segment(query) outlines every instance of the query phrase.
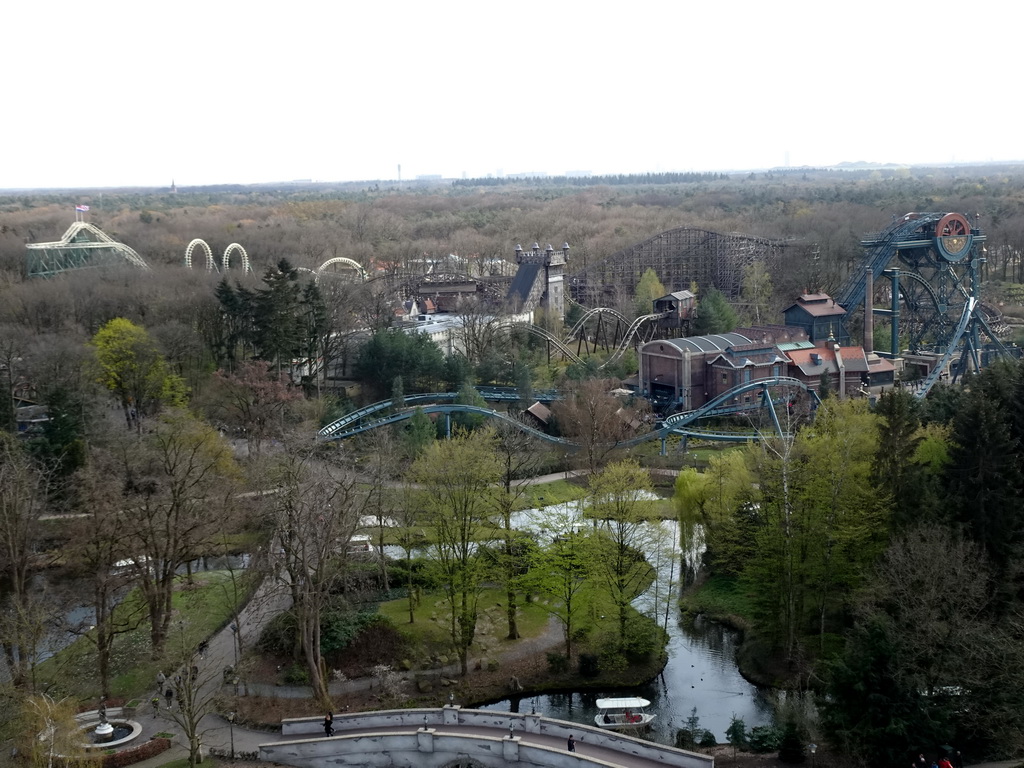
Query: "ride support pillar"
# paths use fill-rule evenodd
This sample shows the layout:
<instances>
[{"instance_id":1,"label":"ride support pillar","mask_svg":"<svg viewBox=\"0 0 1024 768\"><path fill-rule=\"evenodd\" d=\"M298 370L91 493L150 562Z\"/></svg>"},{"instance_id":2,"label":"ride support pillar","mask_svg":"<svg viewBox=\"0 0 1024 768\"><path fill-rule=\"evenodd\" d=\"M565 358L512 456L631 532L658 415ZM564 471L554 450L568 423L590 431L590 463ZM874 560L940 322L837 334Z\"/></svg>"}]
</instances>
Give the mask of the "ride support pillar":
<instances>
[{"instance_id":1,"label":"ride support pillar","mask_svg":"<svg viewBox=\"0 0 1024 768\"><path fill-rule=\"evenodd\" d=\"M891 310L890 314L891 326L891 354L893 359L899 356L899 335L900 331L899 324L899 302L900 298L899 287L899 268L894 268L889 271L891 278Z\"/></svg>"}]
</instances>

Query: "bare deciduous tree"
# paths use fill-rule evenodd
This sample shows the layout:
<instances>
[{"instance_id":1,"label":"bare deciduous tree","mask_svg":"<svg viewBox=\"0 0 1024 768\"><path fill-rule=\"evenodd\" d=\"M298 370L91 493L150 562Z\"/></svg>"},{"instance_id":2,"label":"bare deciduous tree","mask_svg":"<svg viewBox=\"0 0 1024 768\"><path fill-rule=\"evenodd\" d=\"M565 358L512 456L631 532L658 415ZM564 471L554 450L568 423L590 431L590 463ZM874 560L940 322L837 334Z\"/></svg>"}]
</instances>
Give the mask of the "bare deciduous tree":
<instances>
[{"instance_id":1,"label":"bare deciduous tree","mask_svg":"<svg viewBox=\"0 0 1024 768\"><path fill-rule=\"evenodd\" d=\"M273 471L280 490L271 500L275 529L275 537L292 598L292 606L298 630L298 645L307 667L314 695L323 707L330 704L326 666L321 652L321 621L345 575L348 545L358 525L364 496L358 491L355 474L344 467L305 456L286 454L279 461Z\"/></svg>"},{"instance_id":2,"label":"bare deciduous tree","mask_svg":"<svg viewBox=\"0 0 1024 768\"><path fill-rule=\"evenodd\" d=\"M640 425L636 414L608 392L614 387L614 382L598 379L591 379L579 383L568 391L564 399L553 403L552 409L559 431L566 437L575 441L578 445L576 456L578 464L592 472L596 471L621 447L620 443L636 434Z\"/></svg>"},{"instance_id":3,"label":"bare deciduous tree","mask_svg":"<svg viewBox=\"0 0 1024 768\"><path fill-rule=\"evenodd\" d=\"M132 546L133 573L149 610L152 653L156 659L162 650L171 618L171 601L177 568L191 560L200 544L213 534L233 508L237 470L229 447L214 430L183 412L174 412L154 423L152 431L138 439L128 438L119 445L119 465L124 477L126 520L123 532Z\"/></svg>"},{"instance_id":4,"label":"bare deciduous tree","mask_svg":"<svg viewBox=\"0 0 1024 768\"><path fill-rule=\"evenodd\" d=\"M12 682L18 687L31 687L32 673L39 648L46 634L46 596L32 586L33 576L38 565L36 554L42 533L40 520L47 510L47 475L37 469L13 436L0 432L0 575L6 583L6 594L0 604L0 643Z\"/></svg>"}]
</instances>

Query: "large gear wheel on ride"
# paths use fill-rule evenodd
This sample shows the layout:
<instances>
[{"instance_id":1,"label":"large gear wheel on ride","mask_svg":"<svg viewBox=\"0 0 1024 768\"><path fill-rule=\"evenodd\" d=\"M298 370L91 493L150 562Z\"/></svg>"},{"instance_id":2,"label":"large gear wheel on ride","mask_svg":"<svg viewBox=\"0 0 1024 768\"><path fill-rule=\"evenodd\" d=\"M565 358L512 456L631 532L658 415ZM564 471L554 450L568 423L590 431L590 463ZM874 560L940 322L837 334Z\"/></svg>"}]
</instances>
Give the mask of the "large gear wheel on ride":
<instances>
[{"instance_id":1,"label":"large gear wheel on ride","mask_svg":"<svg viewBox=\"0 0 1024 768\"><path fill-rule=\"evenodd\" d=\"M936 248L944 260L955 263L962 261L970 253L973 240L970 225L965 217L958 213L948 213L937 222L935 229Z\"/></svg>"}]
</instances>

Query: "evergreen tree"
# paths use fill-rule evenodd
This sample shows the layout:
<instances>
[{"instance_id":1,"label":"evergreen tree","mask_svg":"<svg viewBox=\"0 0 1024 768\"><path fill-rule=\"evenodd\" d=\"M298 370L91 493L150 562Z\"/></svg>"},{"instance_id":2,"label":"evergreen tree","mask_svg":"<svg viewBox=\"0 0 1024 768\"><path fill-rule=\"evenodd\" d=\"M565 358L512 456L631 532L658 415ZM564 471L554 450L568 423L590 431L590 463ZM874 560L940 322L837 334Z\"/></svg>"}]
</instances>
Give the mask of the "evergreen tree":
<instances>
[{"instance_id":1,"label":"evergreen tree","mask_svg":"<svg viewBox=\"0 0 1024 768\"><path fill-rule=\"evenodd\" d=\"M453 352L444 358L443 368L441 376L448 392L459 391L464 384L473 380L473 367L466 357L458 352Z\"/></svg>"},{"instance_id":2,"label":"evergreen tree","mask_svg":"<svg viewBox=\"0 0 1024 768\"><path fill-rule=\"evenodd\" d=\"M725 732L726 738L729 744L733 746L735 755L737 750L744 748L747 744L747 734L744 720L733 714L731 718L730 723Z\"/></svg>"},{"instance_id":3,"label":"evergreen tree","mask_svg":"<svg viewBox=\"0 0 1024 768\"><path fill-rule=\"evenodd\" d=\"M819 376L818 389L818 397L823 402L830 398L833 393L832 375L827 371L823 371Z\"/></svg>"},{"instance_id":4,"label":"evergreen tree","mask_svg":"<svg viewBox=\"0 0 1024 768\"><path fill-rule=\"evenodd\" d=\"M737 325L737 315L721 292L712 286L698 302L697 316L693 326L694 335L720 334L732 331Z\"/></svg>"},{"instance_id":5,"label":"evergreen tree","mask_svg":"<svg viewBox=\"0 0 1024 768\"><path fill-rule=\"evenodd\" d=\"M85 438L85 404L81 396L77 396L62 385L52 389L46 396L48 419L43 422L41 435L31 441L30 448L33 454L53 468L59 478L66 478L86 463L87 449Z\"/></svg>"},{"instance_id":6,"label":"evergreen tree","mask_svg":"<svg viewBox=\"0 0 1024 768\"><path fill-rule=\"evenodd\" d=\"M945 383L938 382L929 392L923 403L921 411L921 421L926 424L930 423L949 424L959 409L965 392L964 388L959 386L951 386Z\"/></svg>"},{"instance_id":7,"label":"evergreen tree","mask_svg":"<svg viewBox=\"0 0 1024 768\"><path fill-rule=\"evenodd\" d=\"M948 737L945 733L923 734L915 727L918 722L926 722L920 694L906 689L898 683L893 668L896 650L886 622L877 619L857 626L848 634L844 656L831 664L827 695L822 702L821 719L825 731L840 750L850 754L860 754L873 763L896 765L906 756L909 737L918 744L935 744ZM934 737L931 741L917 740L918 736Z\"/></svg>"},{"instance_id":8,"label":"evergreen tree","mask_svg":"<svg viewBox=\"0 0 1024 768\"><path fill-rule=\"evenodd\" d=\"M406 454L411 458L416 458L428 446L435 440L436 427L422 408L416 408L413 414L408 421L402 436Z\"/></svg>"},{"instance_id":9,"label":"evergreen tree","mask_svg":"<svg viewBox=\"0 0 1024 768\"><path fill-rule=\"evenodd\" d=\"M396 376L392 381L391 396L393 412L397 413L404 409L405 405L404 386L402 376Z\"/></svg>"},{"instance_id":10,"label":"evergreen tree","mask_svg":"<svg viewBox=\"0 0 1024 768\"><path fill-rule=\"evenodd\" d=\"M304 352L302 319L300 309L300 287L298 283L298 272L285 258L274 267L269 267L263 275L264 287L257 291L254 310L254 328L257 351L260 358L271 362L279 372L289 367L292 359L301 356Z\"/></svg>"},{"instance_id":11,"label":"evergreen tree","mask_svg":"<svg viewBox=\"0 0 1024 768\"><path fill-rule=\"evenodd\" d=\"M463 384L455 401L456 404L467 405L483 408L487 408L487 403L479 392L468 382ZM487 417L478 413L457 413L452 416L454 423L464 430L472 431L483 424Z\"/></svg>"},{"instance_id":12,"label":"evergreen tree","mask_svg":"<svg viewBox=\"0 0 1024 768\"><path fill-rule=\"evenodd\" d=\"M785 763L796 764L803 763L806 758L803 742L800 731L795 721L791 719L786 721L783 730L782 739L779 751L779 760Z\"/></svg>"},{"instance_id":13,"label":"evergreen tree","mask_svg":"<svg viewBox=\"0 0 1024 768\"><path fill-rule=\"evenodd\" d=\"M222 317L220 322L211 324L211 345L216 361L220 367L232 370L238 355L238 349L245 331L245 313L242 308L242 297L234 291L225 276L215 288L215 295L219 303Z\"/></svg>"},{"instance_id":14,"label":"evergreen tree","mask_svg":"<svg viewBox=\"0 0 1024 768\"><path fill-rule=\"evenodd\" d=\"M302 328L302 356L308 360L306 376L307 384L309 378L315 379L317 392L329 361L329 343L331 329L326 305L317 284L313 281L309 281L302 290L299 310Z\"/></svg>"},{"instance_id":15,"label":"evergreen tree","mask_svg":"<svg viewBox=\"0 0 1024 768\"><path fill-rule=\"evenodd\" d=\"M969 535L984 547L996 570L1000 572L1006 567L1024 532L1024 527L1018 514L1022 487L1022 476L1017 442L1012 438L1006 412L981 387L967 392L962 406L953 421L952 448L946 474L947 503L952 519L964 525Z\"/></svg>"},{"instance_id":16,"label":"evergreen tree","mask_svg":"<svg viewBox=\"0 0 1024 768\"><path fill-rule=\"evenodd\" d=\"M425 387L434 387L444 372L444 359L439 348L426 334L418 333L409 334L395 330L383 330L377 332L359 349L354 366L354 375L371 386L380 395L388 394L394 376L399 373L402 377L407 392L433 391Z\"/></svg>"},{"instance_id":17,"label":"evergreen tree","mask_svg":"<svg viewBox=\"0 0 1024 768\"><path fill-rule=\"evenodd\" d=\"M533 403L532 371L530 366L520 361L516 361L513 367L515 382L519 399L518 402L520 409L524 410L530 407Z\"/></svg>"},{"instance_id":18,"label":"evergreen tree","mask_svg":"<svg viewBox=\"0 0 1024 768\"><path fill-rule=\"evenodd\" d=\"M903 528L914 521L921 504L922 466L915 462L915 455L922 438L919 432L918 401L909 391L895 389L884 393L878 403L876 411L881 418L878 447L875 453L872 469L875 486L891 504L894 527Z\"/></svg>"}]
</instances>

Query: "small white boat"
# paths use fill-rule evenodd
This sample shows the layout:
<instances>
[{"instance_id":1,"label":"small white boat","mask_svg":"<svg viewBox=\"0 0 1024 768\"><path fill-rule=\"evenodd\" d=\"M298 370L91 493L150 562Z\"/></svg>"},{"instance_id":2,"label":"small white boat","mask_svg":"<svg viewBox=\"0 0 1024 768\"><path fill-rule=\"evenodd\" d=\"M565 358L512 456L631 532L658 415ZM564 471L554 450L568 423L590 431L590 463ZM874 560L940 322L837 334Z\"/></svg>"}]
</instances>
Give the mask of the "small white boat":
<instances>
[{"instance_id":1,"label":"small white boat","mask_svg":"<svg viewBox=\"0 0 1024 768\"><path fill-rule=\"evenodd\" d=\"M361 534L356 534L351 537L347 545L347 552L351 555L360 555L369 556L373 554L376 550L369 535Z\"/></svg>"},{"instance_id":2,"label":"small white boat","mask_svg":"<svg viewBox=\"0 0 1024 768\"><path fill-rule=\"evenodd\" d=\"M650 706L650 701L639 697L626 697L624 698L603 698L596 701L599 712L595 717L595 723L600 728L614 730L638 729L648 727L656 716L646 712L646 708Z\"/></svg>"}]
</instances>

